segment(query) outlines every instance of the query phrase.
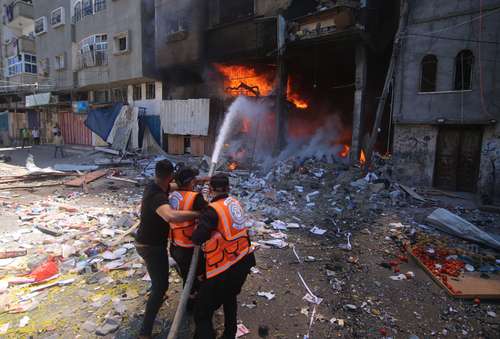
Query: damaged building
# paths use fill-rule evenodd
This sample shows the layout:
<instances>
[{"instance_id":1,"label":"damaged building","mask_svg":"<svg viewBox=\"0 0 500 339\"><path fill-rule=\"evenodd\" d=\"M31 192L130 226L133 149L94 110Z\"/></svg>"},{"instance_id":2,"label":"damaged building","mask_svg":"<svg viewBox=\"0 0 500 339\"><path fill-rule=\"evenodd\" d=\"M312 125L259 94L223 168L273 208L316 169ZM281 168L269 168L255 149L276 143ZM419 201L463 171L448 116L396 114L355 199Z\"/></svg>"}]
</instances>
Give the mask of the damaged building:
<instances>
[{"instance_id":1,"label":"damaged building","mask_svg":"<svg viewBox=\"0 0 500 339\"><path fill-rule=\"evenodd\" d=\"M408 26L402 42L402 49L394 84L393 118L395 126L394 135L394 161L397 167L396 174L403 179L416 185L431 186L442 189L480 193L485 203L500 200L500 128L498 124L500 101L497 91L500 85L498 52L500 23L499 17L500 1L472 1L462 0L434 2L436 1L409 1Z\"/></svg>"},{"instance_id":2,"label":"damaged building","mask_svg":"<svg viewBox=\"0 0 500 339\"><path fill-rule=\"evenodd\" d=\"M397 25L399 4L395 1L299 1L231 0L192 1L156 0L156 58L161 74L168 84L165 95L169 99L205 98L210 100L210 126L220 126L223 115L237 96L252 98L268 98L271 113L265 125L273 130L265 144L279 154L295 137L306 143L324 126L335 125L333 129L326 132L325 144L331 145L331 153L346 158L350 152L353 163L357 163L363 155L363 145L366 133L383 84L392 46L392 39ZM191 135L168 135L168 140L184 139L186 147L190 144ZM168 145L169 152L182 154L184 150ZM214 135L206 135L207 151L214 139ZM215 133L215 128L209 128L210 133ZM242 126L241 131L248 130L247 126ZM382 149L388 145L380 145Z\"/></svg>"}]
</instances>

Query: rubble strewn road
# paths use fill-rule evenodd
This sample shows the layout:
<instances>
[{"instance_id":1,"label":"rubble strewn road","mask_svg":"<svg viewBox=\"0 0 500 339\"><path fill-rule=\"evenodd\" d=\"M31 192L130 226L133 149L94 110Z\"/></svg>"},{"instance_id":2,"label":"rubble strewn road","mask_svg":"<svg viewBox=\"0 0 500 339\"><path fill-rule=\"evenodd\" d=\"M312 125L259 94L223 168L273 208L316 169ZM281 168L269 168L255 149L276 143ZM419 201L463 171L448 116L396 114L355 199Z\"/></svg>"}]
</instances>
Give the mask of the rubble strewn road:
<instances>
[{"instance_id":1,"label":"rubble strewn road","mask_svg":"<svg viewBox=\"0 0 500 339\"><path fill-rule=\"evenodd\" d=\"M242 170L232 172L233 193L239 197L250 214L254 241L260 247L257 253L258 266L253 271L240 297L239 319L251 331L243 338L302 338L309 333L309 338L417 338L440 337L463 338L496 338L500 330L499 302L453 299L403 251L407 246L426 243L427 248L452 248L458 255L470 257L473 269L494 268L483 274L491 279L498 275L499 252L440 233L426 222L426 217L438 207L445 208L492 234L500 234L500 215L479 211L472 200L442 195L429 189L413 192L425 200L416 199L395 184L390 175L390 161L380 165L376 175L365 177L360 170L310 159L306 161L289 161L275 164L273 168L252 173ZM104 177L88 185L87 192L62 185L31 190L0 190L1 227L0 274L0 337L71 338L133 338L137 336L148 288L146 271L132 244L132 237L120 237L134 225L142 187L131 182L111 180ZM165 337L181 291L181 280L172 268L170 289L155 331L159 337ZM122 167L121 177L140 181L141 168ZM92 163L94 156L82 151L68 162L85 159ZM28 151L15 151L10 154L20 165ZM0 164L0 172L7 173L17 166ZM199 165L200 159L183 157L182 161ZM222 322L222 312L215 317L220 328ZM33 149L35 160L44 154ZM46 158L42 166L50 166L51 160ZM50 277L50 281L42 282L44 274ZM147 165L151 159L146 159L140 164Z\"/></svg>"}]
</instances>

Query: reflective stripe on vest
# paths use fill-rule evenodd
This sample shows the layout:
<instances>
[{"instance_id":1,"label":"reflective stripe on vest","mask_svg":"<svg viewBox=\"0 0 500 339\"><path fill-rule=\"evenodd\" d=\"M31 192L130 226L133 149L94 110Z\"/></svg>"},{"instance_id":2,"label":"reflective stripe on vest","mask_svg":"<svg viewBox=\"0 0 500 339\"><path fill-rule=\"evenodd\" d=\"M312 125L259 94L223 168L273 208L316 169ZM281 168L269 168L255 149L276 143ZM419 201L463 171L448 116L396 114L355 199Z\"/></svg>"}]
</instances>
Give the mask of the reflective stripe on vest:
<instances>
[{"instance_id":1,"label":"reflective stripe on vest","mask_svg":"<svg viewBox=\"0 0 500 339\"><path fill-rule=\"evenodd\" d=\"M206 274L207 278L212 278L222 273L253 251L250 241L247 228L245 226L246 217L238 201L233 198L228 198L224 200L219 200L209 205L215 210L218 216L218 221L217 230L212 233L212 237L203 245L203 249L205 256Z\"/></svg>"},{"instance_id":2,"label":"reflective stripe on vest","mask_svg":"<svg viewBox=\"0 0 500 339\"><path fill-rule=\"evenodd\" d=\"M195 219L190 221L180 222L174 223L170 223L170 231L169 236L172 242L176 245L182 247L186 247L190 248L195 247L191 240L194 229L196 225ZM176 191L170 194L169 199L170 206L174 209L180 211L192 211L197 193L188 191Z\"/></svg>"}]
</instances>

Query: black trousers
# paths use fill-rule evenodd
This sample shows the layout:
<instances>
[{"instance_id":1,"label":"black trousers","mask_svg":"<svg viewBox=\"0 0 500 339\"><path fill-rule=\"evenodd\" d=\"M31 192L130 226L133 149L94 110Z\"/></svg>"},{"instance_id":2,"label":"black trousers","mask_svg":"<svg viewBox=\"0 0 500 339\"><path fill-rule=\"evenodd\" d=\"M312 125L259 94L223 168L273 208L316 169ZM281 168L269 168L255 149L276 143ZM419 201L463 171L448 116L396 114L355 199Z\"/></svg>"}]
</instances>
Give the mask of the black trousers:
<instances>
[{"instance_id":1,"label":"black trousers","mask_svg":"<svg viewBox=\"0 0 500 339\"><path fill-rule=\"evenodd\" d=\"M194 317L196 326L195 339L215 339L216 335L213 326L212 320L214 312L223 305L224 315L224 338L235 338L237 330L237 310L238 308L237 297L240 293L248 275L251 267L255 265L255 258L252 253L224 272L216 276L201 283L197 301L195 307Z\"/></svg>"},{"instance_id":2,"label":"black trousers","mask_svg":"<svg viewBox=\"0 0 500 339\"><path fill-rule=\"evenodd\" d=\"M194 250L193 248L186 248L178 246L171 244L170 249L170 254L176 262L179 268L179 273L183 280L183 286L185 285L189 271L192 257ZM191 312L193 310L196 299L199 289L199 282L198 278L195 278L191 291L191 296L188 301L187 308L188 312ZM196 276L198 277L202 272L200 261L199 259Z\"/></svg>"},{"instance_id":3,"label":"black trousers","mask_svg":"<svg viewBox=\"0 0 500 339\"><path fill-rule=\"evenodd\" d=\"M151 292L146 305L146 309L144 318L140 333L140 335L151 336L155 319L156 319L157 314L163 303L165 294L167 292L169 284L169 258L167 248L158 246L147 246L139 244L136 244L137 251L145 262L147 270L151 279Z\"/></svg>"}]
</instances>

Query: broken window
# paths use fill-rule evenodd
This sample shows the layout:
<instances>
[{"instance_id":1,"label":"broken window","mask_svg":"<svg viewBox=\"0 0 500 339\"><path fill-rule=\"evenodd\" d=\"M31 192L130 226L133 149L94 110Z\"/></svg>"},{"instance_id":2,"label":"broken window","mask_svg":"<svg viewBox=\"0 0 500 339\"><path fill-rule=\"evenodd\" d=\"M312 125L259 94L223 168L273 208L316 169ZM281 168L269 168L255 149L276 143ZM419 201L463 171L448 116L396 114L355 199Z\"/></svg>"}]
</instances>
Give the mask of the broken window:
<instances>
[{"instance_id":1,"label":"broken window","mask_svg":"<svg viewBox=\"0 0 500 339\"><path fill-rule=\"evenodd\" d=\"M47 18L45 17L41 17L35 20L35 25L34 29L35 35L39 35L47 32Z\"/></svg>"},{"instance_id":2,"label":"broken window","mask_svg":"<svg viewBox=\"0 0 500 339\"><path fill-rule=\"evenodd\" d=\"M254 14L254 0L220 0L220 23L226 23L238 20L239 19L251 16Z\"/></svg>"},{"instance_id":3,"label":"broken window","mask_svg":"<svg viewBox=\"0 0 500 339\"><path fill-rule=\"evenodd\" d=\"M432 92L436 91L436 85L438 58L434 55L427 55L422 59L421 66L421 75L420 92Z\"/></svg>"},{"instance_id":4,"label":"broken window","mask_svg":"<svg viewBox=\"0 0 500 339\"><path fill-rule=\"evenodd\" d=\"M140 85L134 85L133 88L133 100L135 101L142 100L142 86Z\"/></svg>"},{"instance_id":5,"label":"broken window","mask_svg":"<svg viewBox=\"0 0 500 339\"><path fill-rule=\"evenodd\" d=\"M63 54L55 56L54 61L55 66L55 70L63 70L65 67L65 56L66 55Z\"/></svg>"},{"instance_id":6,"label":"broken window","mask_svg":"<svg viewBox=\"0 0 500 339\"><path fill-rule=\"evenodd\" d=\"M107 34L97 34L86 38L80 42L80 53L81 67L85 68L87 67L100 66L107 65Z\"/></svg>"},{"instance_id":7,"label":"broken window","mask_svg":"<svg viewBox=\"0 0 500 339\"><path fill-rule=\"evenodd\" d=\"M119 33L114 36L114 53L117 54L123 54L128 52L129 50L129 43L128 32L121 32L123 33Z\"/></svg>"},{"instance_id":8,"label":"broken window","mask_svg":"<svg viewBox=\"0 0 500 339\"><path fill-rule=\"evenodd\" d=\"M98 90L94 91L94 103L101 103L101 104L110 102L110 95L109 90L105 89L107 90Z\"/></svg>"},{"instance_id":9,"label":"broken window","mask_svg":"<svg viewBox=\"0 0 500 339\"><path fill-rule=\"evenodd\" d=\"M473 53L469 50L463 50L459 52L455 59L455 81L454 90L470 90L472 85L472 74L474 59Z\"/></svg>"},{"instance_id":10,"label":"broken window","mask_svg":"<svg viewBox=\"0 0 500 339\"><path fill-rule=\"evenodd\" d=\"M146 84L146 99L152 100L150 99L155 99L156 95L155 90L155 83L150 83Z\"/></svg>"}]
</instances>

